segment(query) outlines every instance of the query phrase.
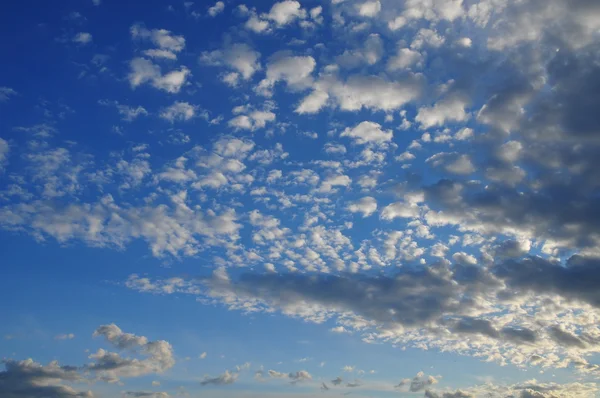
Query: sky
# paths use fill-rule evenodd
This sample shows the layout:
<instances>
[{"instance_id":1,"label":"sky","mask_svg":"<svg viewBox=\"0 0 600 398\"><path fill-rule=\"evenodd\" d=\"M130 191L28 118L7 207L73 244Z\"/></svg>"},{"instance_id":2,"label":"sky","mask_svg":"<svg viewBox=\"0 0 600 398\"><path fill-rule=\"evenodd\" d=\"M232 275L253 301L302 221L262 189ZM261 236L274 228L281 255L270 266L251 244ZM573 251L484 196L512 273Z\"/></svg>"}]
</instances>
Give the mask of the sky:
<instances>
[{"instance_id":1,"label":"sky","mask_svg":"<svg viewBox=\"0 0 600 398\"><path fill-rule=\"evenodd\" d=\"M593 0L360 0L206 1L20 0L0 4L0 231L0 396L4 398L126 397L303 398L329 396L459 398L482 397L543 398L600 397L600 122L600 2Z\"/></svg>"}]
</instances>

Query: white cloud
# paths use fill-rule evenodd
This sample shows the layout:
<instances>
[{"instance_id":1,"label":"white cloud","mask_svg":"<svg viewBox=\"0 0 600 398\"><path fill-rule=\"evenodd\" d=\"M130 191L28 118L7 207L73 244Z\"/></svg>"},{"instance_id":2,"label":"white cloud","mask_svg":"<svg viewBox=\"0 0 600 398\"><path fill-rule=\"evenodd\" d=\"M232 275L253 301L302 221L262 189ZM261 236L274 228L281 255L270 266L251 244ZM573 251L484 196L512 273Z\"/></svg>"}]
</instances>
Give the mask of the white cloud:
<instances>
[{"instance_id":1,"label":"white cloud","mask_svg":"<svg viewBox=\"0 0 600 398\"><path fill-rule=\"evenodd\" d=\"M419 207L417 204L408 202L396 202L389 205L384 208L381 213L381 218L385 220L392 220L399 217L402 218L415 218L419 216Z\"/></svg>"},{"instance_id":2,"label":"white cloud","mask_svg":"<svg viewBox=\"0 0 600 398\"><path fill-rule=\"evenodd\" d=\"M391 141L393 137L393 132L390 130L384 130L380 124L368 121L364 121L353 127L348 127L339 135L342 137L348 137L353 139L354 143L363 145L370 144L385 144Z\"/></svg>"},{"instance_id":3,"label":"white cloud","mask_svg":"<svg viewBox=\"0 0 600 398\"><path fill-rule=\"evenodd\" d=\"M133 107L126 105L121 104L117 101L98 100L98 104L105 106L114 106L118 111L124 121L130 122L134 120L140 116L147 116L148 114L147 110L141 106Z\"/></svg>"},{"instance_id":4,"label":"white cloud","mask_svg":"<svg viewBox=\"0 0 600 398\"><path fill-rule=\"evenodd\" d=\"M342 54L335 58L337 64L345 68L355 68L364 64L369 65L374 65L384 56L384 43L379 34L370 34L364 42L363 47L355 50L347 50Z\"/></svg>"},{"instance_id":5,"label":"white cloud","mask_svg":"<svg viewBox=\"0 0 600 398\"><path fill-rule=\"evenodd\" d=\"M150 30L139 24L133 24L130 29L130 34L133 39L149 40L159 48L145 51L145 55L155 58L159 58L176 59L176 54L182 51L185 46L185 38L179 35L175 35L171 32L165 29L154 29Z\"/></svg>"},{"instance_id":6,"label":"white cloud","mask_svg":"<svg viewBox=\"0 0 600 398\"><path fill-rule=\"evenodd\" d=\"M436 31L431 29L423 28L418 31L413 40L410 46L413 49L418 50L427 47L437 48L442 46L445 42L445 37L441 35Z\"/></svg>"},{"instance_id":7,"label":"white cloud","mask_svg":"<svg viewBox=\"0 0 600 398\"><path fill-rule=\"evenodd\" d=\"M422 63L423 59L420 53L417 51L412 50L408 48L399 48L397 54L394 56L389 58L387 65L387 71L393 71L402 70L410 68L414 66L418 66Z\"/></svg>"},{"instance_id":8,"label":"white cloud","mask_svg":"<svg viewBox=\"0 0 600 398\"><path fill-rule=\"evenodd\" d=\"M225 8L225 5L223 1L217 1L215 4L208 9L208 14L212 17L214 17L223 12Z\"/></svg>"},{"instance_id":9,"label":"white cloud","mask_svg":"<svg viewBox=\"0 0 600 398\"><path fill-rule=\"evenodd\" d=\"M396 81L387 81L378 76L351 75L345 83L332 76L326 76L316 82L313 86L314 91L302 100L295 112L302 113L315 113L319 111L327 104L335 105L345 111L356 111L366 108L372 110L392 111L399 108L406 103L419 97L422 90L422 78L417 75L410 75Z\"/></svg>"},{"instance_id":10,"label":"white cloud","mask_svg":"<svg viewBox=\"0 0 600 398\"><path fill-rule=\"evenodd\" d=\"M457 122L461 122L465 121L469 118L469 114L465 110L465 108L468 104L468 100L460 95L452 95L439 101L430 107L423 107L419 108L417 115L414 119L421 124L421 128L425 129L436 126L443 126L447 121Z\"/></svg>"},{"instance_id":11,"label":"white cloud","mask_svg":"<svg viewBox=\"0 0 600 398\"><path fill-rule=\"evenodd\" d=\"M358 5L358 12L360 16L367 17L374 17L378 15L381 10L381 4L379 0L370 0L365 2Z\"/></svg>"},{"instance_id":12,"label":"white cloud","mask_svg":"<svg viewBox=\"0 0 600 398\"><path fill-rule=\"evenodd\" d=\"M73 37L72 41L79 44L86 45L84 44L89 44L92 40L92 36L90 33L84 32L79 32Z\"/></svg>"},{"instance_id":13,"label":"white cloud","mask_svg":"<svg viewBox=\"0 0 600 398\"><path fill-rule=\"evenodd\" d=\"M0 171L4 171L3 170L8 161L8 156L10 149L10 147L7 141L1 138L0 139Z\"/></svg>"},{"instance_id":14,"label":"white cloud","mask_svg":"<svg viewBox=\"0 0 600 398\"><path fill-rule=\"evenodd\" d=\"M15 96L18 94L17 93L14 89L7 87L0 87L0 102L2 102L7 101L11 96Z\"/></svg>"},{"instance_id":15,"label":"white cloud","mask_svg":"<svg viewBox=\"0 0 600 398\"><path fill-rule=\"evenodd\" d=\"M264 18L275 22L279 26L283 26L288 24L292 22L297 19L302 19L306 18L306 10L303 9L298 1L292 0L287 0L273 4L268 14L263 15Z\"/></svg>"},{"instance_id":16,"label":"white cloud","mask_svg":"<svg viewBox=\"0 0 600 398\"><path fill-rule=\"evenodd\" d=\"M205 64L217 66L221 65L225 65L240 74L246 80L250 79L255 73L261 69L260 61L260 53L252 49L249 45L242 43L238 43L227 46L221 50L217 50L210 52L203 52L200 58L200 62ZM236 76L230 76L229 79L233 81L237 81L237 73Z\"/></svg>"},{"instance_id":17,"label":"white cloud","mask_svg":"<svg viewBox=\"0 0 600 398\"><path fill-rule=\"evenodd\" d=\"M436 154L427 159L427 162L431 164L435 167L439 167L450 173L460 175L465 175L473 173L476 170L468 154L448 153L442 152L437 154Z\"/></svg>"},{"instance_id":18,"label":"white cloud","mask_svg":"<svg viewBox=\"0 0 600 398\"><path fill-rule=\"evenodd\" d=\"M256 33L265 33L269 31L270 29L269 25L270 26L268 21L260 19L257 15L252 15L247 21L245 24L245 27L250 30L254 31Z\"/></svg>"},{"instance_id":19,"label":"white cloud","mask_svg":"<svg viewBox=\"0 0 600 398\"><path fill-rule=\"evenodd\" d=\"M355 202L350 203L347 207L348 211L355 213L362 213L364 218L369 216L376 212L377 208L377 202L375 198L368 196L362 198Z\"/></svg>"},{"instance_id":20,"label":"white cloud","mask_svg":"<svg viewBox=\"0 0 600 398\"><path fill-rule=\"evenodd\" d=\"M131 87L134 88L146 83L150 83L155 88L166 91L170 93L178 93L186 83L187 79L191 74L189 70L184 66L179 70L172 71L164 75L161 72L161 68L145 58L136 58L130 61L130 71L128 78Z\"/></svg>"},{"instance_id":21,"label":"white cloud","mask_svg":"<svg viewBox=\"0 0 600 398\"><path fill-rule=\"evenodd\" d=\"M313 92L304 98L295 110L296 113L303 114L309 114L318 112L327 102L329 98L329 94L325 91L318 90L314 90Z\"/></svg>"},{"instance_id":22,"label":"white cloud","mask_svg":"<svg viewBox=\"0 0 600 398\"><path fill-rule=\"evenodd\" d=\"M197 106L192 105L186 102L177 101L168 107L164 108L160 113L160 117L172 123L176 121L186 121L192 119L196 114Z\"/></svg>"},{"instance_id":23,"label":"white cloud","mask_svg":"<svg viewBox=\"0 0 600 398\"><path fill-rule=\"evenodd\" d=\"M75 338L75 336L73 333L69 333L67 334L60 334L56 336L55 335L55 340L70 340Z\"/></svg>"},{"instance_id":24,"label":"white cloud","mask_svg":"<svg viewBox=\"0 0 600 398\"><path fill-rule=\"evenodd\" d=\"M262 110L255 110L246 108L240 109L234 109L234 114L239 114L239 115L229 120L228 125L229 126L236 130L248 130L253 131L265 127L267 123L275 121L277 115L269 109L271 108L267 106ZM246 113L244 114L240 114L238 113Z\"/></svg>"},{"instance_id":25,"label":"white cloud","mask_svg":"<svg viewBox=\"0 0 600 398\"><path fill-rule=\"evenodd\" d=\"M313 57L309 56L293 56L276 54L267 66L266 78L261 81L257 87L257 92L267 96L271 95L271 88L279 81L283 81L287 84L289 88L296 90L303 89L310 87L313 81L311 74L315 70L316 63Z\"/></svg>"},{"instance_id":26,"label":"white cloud","mask_svg":"<svg viewBox=\"0 0 600 398\"><path fill-rule=\"evenodd\" d=\"M216 377L212 377L206 376L200 384L203 386L210 385L229 385L235 383L239 377L239 373L232 373L228 371L224 371L226 372Z\"/></svg>"}]
</instances>

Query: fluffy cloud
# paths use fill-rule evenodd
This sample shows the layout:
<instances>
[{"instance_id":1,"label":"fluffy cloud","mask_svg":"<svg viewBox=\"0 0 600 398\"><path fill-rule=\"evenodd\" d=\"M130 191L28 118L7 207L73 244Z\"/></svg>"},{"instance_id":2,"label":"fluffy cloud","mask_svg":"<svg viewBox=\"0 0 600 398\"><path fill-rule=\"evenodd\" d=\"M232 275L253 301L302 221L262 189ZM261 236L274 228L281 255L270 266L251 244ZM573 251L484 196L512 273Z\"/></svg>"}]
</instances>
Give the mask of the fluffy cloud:
<instances>
[{"instance_id":1,"label":"fluffy cloud","mask_svg":"<svg viewBox=\"0 0 600 398\"><path fill-rule=\"evenodd\" d=\"M225 5L223 1L217 1L213 6L209 7L208 12L208 14L212 17L214 17L223 12L225 8Z\"/></svg>"},{"instance_id":2,"label":"fluffy cloud","mask_svg":"<svg viewBox=\"0 0 600 398\"><path fill-rule=\"evenodd\" d=\"M144 40L148 40L158 48L147 50L144 53L145 55L154 58L158 58L177 59L177 54L185 48L185 38L182 36L174 35L170 31L163 29L155 29L149 30L140 24L136 24L130 27L130 34L133 39Z\"/></svg>"},{"instance_id":3,"label":"fluffy cloud","mask_svg":"<svg viewBox=\"0 0 600 398\"><path fill-rule=\"evenodd\" d=\"M149 83L156 88L171 93L178 93L185 84L191 73L186 67L182 67L178 70L172 71L162 75L160 66L154 64L150 61L144 58L136 58L130 61L130 71L128 78L131 87L135 88L145 83Z\"/></svg>"},{"instance_id":4,"label":"fluffy cloud","mask_svg":"<svg viewBox=\"0 0 600 398\"><path fill-rule=\"evenodd\" d=\"M168 107L164 108L160 113L160 117L172 123L176 121L186 121L192 119L196 113L197 107L186 102L181 102L177 101Z\"/></svg>"},{"instance_id":5,"label":"fluffy cloud","mask_svg":"<svg viewBox=\"0 0 600 398\"><path fill-rule=\"evenodd\" d=\"M326 76L316 82L313 87L314 91L302 100L296 109L297 113L315 113L320 111L330 99L329 103L347 111L358 111L364 108L372 110L392 111L419 97L422 89L422 82L420 77L416 75L409 75L392 83L377 76L352 75L345 81L340 81L336 76Z\"/></svg>"},{"instance_id":6,"label":"fluffy cloud","mask_svg":"<svg viewBox=\"0 0 600 398\"><path fill-rule=\"evenodd\" d=\"M257 87L257 91L265 95L271 95L271 88L279 81L285 82L290 89L297 90L307 88L312 84L312 79L311 75L316 66L316 62L312 56L291 56L284 54L276 54L269 62L267 66L266 78L261 81Z\"/></svg>"},{"instance_id":7,"label":"fluffy cloud","mask_svg":"<svg viewBox=\"0 0 600 398\"><path fill-rule=\"evenodd\" d=\"M364 17L375 17L381 10L381 4L379 0L370 0L365 2L358 5L358 14Z\"/></svg>"},{"instance_id":8,"label":"fluffy cloud","mask_svg":"<svg viewBox=\"0 0 600 398\"><path fill-rule=\"evenodd\" d=\"M377 209L377 202L375 198L371 197L363 197L357 201L348 205L347 209L353 213L362 213L363 217L368 217L374 213Z\"/></svg>"},{"instance_id":9,"label":"fluffy cloud","mask_svg":"<svg viewBox=\"0 0 600 398\"><path fill-rule=\"evenodd\" d=\"M116 324L102 325L94 332L94 336L103 336L110 343L120 350L128 350L146 357L142 359L132 358L125 358L115 353L100 349L88 357L94 361L85 368L89 370L95 372L101 379L111 383L118 382L120 378L136 377L154 373L161 373L171 368L175 363L171 345L164 340L150 341L144 336L139 336L129 333L124 333Z\"/></svg>"},{"instance_id":10,"label":"fluffy cloud","mask_svg":"<svg viewBox=\"0 0 600 398\"><path fill-rule=\"evenodd\" d=\"M352 128L348 127L339 135L342 137L350 137L357 144L363 145L368 144L384 144L390 142L393 136L393 132L390 130L383 130L381 125L374 122L364 121Z\"/></svg>"},{"instance_id":11,"label":"fluffy cloud","mask_svg":"<svg viewBox=\"0 0 600 398\"><path fill-rule=\"evenodd\" d=\"M14 89L7 87L3 87L0 87L0 102L2 102L7 101L10 97L18 95L17 94L17 93Z\"/></svg>"},{"instance_id":12,"label":"fluffy cloud","mask_svg":"<svg viewBox=\"0 0 600 398\"><path fill-rule=\"evenodd\" d=\"M216 377L205 377L203 381L201 381L201 385L205 386L208 385L225 385L232 384L236 382L239 375L238 373L232 373L228 371L224 371L226 372Z\"/></svg>"},{"instance_id":13,"label":"fluffy cloud","mask_svg":"<svg viewBox=\"0 0 600 398\"><path fill-rule=\"evenodd\" d=\"M229 81L230 85L236 85L240 76L245 80L250 79L255 73L261 69L261 65L259 61L260 57L260 53L252 49L249 45L242 43L236 43L225 47L223 50L217 50L210 52L203 52L200 58L200 63L217 66L224 65L235 71L235 75L229 76Z\"/></svg>"},{"instance_id":14,"label":"fluffy cloud","mask_svg":"<svg viewBox=\"0 0 600 398\"><path fill-rule=\"evenodd\" d=\"M64 383L80 382L84 380L77 368L69 366L60 366L58 362L54 361L45 366L35 362L31 359L21 361L7 360L2 361L7 370L0 372L0 391L8 397L13 398L40 397L54 397L58 398L77 397L93 397L92 391L82 392L78 391Z\"/></svg>"},{"instance_id":15,"label":"fluffy cloud","mask_svg":"<svg viewBox=\"0 0 600 398\"><path fill-rule=\"evenodd\" d=\"M90 33L86 32L79 32L73 37L72 41L79 44L84 45L91 43L92 39L92 35Z\"/></svg>"}]
</instances>

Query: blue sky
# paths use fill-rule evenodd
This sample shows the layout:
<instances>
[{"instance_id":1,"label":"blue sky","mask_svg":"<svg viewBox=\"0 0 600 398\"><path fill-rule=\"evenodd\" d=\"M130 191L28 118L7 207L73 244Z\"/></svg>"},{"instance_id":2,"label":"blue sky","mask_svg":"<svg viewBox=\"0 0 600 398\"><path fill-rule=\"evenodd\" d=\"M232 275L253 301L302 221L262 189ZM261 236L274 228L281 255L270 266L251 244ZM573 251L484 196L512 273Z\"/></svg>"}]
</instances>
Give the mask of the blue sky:
<instances>
[{"instance_id":1,"label":"blue sky","mask_svg":"<svg viewBox=\"0 0 600 398\"><path fill-rule=\"evenodd\" d=\"M600 6L595 1L421 0L350 0L247 2L63 0L52 2L19 1L0 5L0 50L6 61L0 64L0 298L4 304L0 326L0 396L12 397L306 397L348 394L359 397L598 397L600 338L600 236L598 167Z\"/></svg>"}]
</instances>

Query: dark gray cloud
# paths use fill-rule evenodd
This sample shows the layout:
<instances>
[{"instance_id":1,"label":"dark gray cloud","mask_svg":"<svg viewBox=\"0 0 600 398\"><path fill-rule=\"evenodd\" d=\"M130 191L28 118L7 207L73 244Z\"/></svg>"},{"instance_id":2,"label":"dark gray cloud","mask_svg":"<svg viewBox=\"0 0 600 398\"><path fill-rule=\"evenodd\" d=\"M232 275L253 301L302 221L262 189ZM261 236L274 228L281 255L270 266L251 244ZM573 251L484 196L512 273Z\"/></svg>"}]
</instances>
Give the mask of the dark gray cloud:
<instances>
[{"instance_id":1,"label":"dark gray cloud","mask_svg":"<svg viewBox=\"0 0 600 398\"><path fill-rule=\"evenodd\" d=\"M90 391L78 391L64 383L73 383L86 381L80 373L80 368L69 366L60 366L56 361L44 366L29 359L24 361L4 360L5 371L0 372L0 396L7 398L56 398L79 397L94 397Z\"/></svg>"}]
</instances>

